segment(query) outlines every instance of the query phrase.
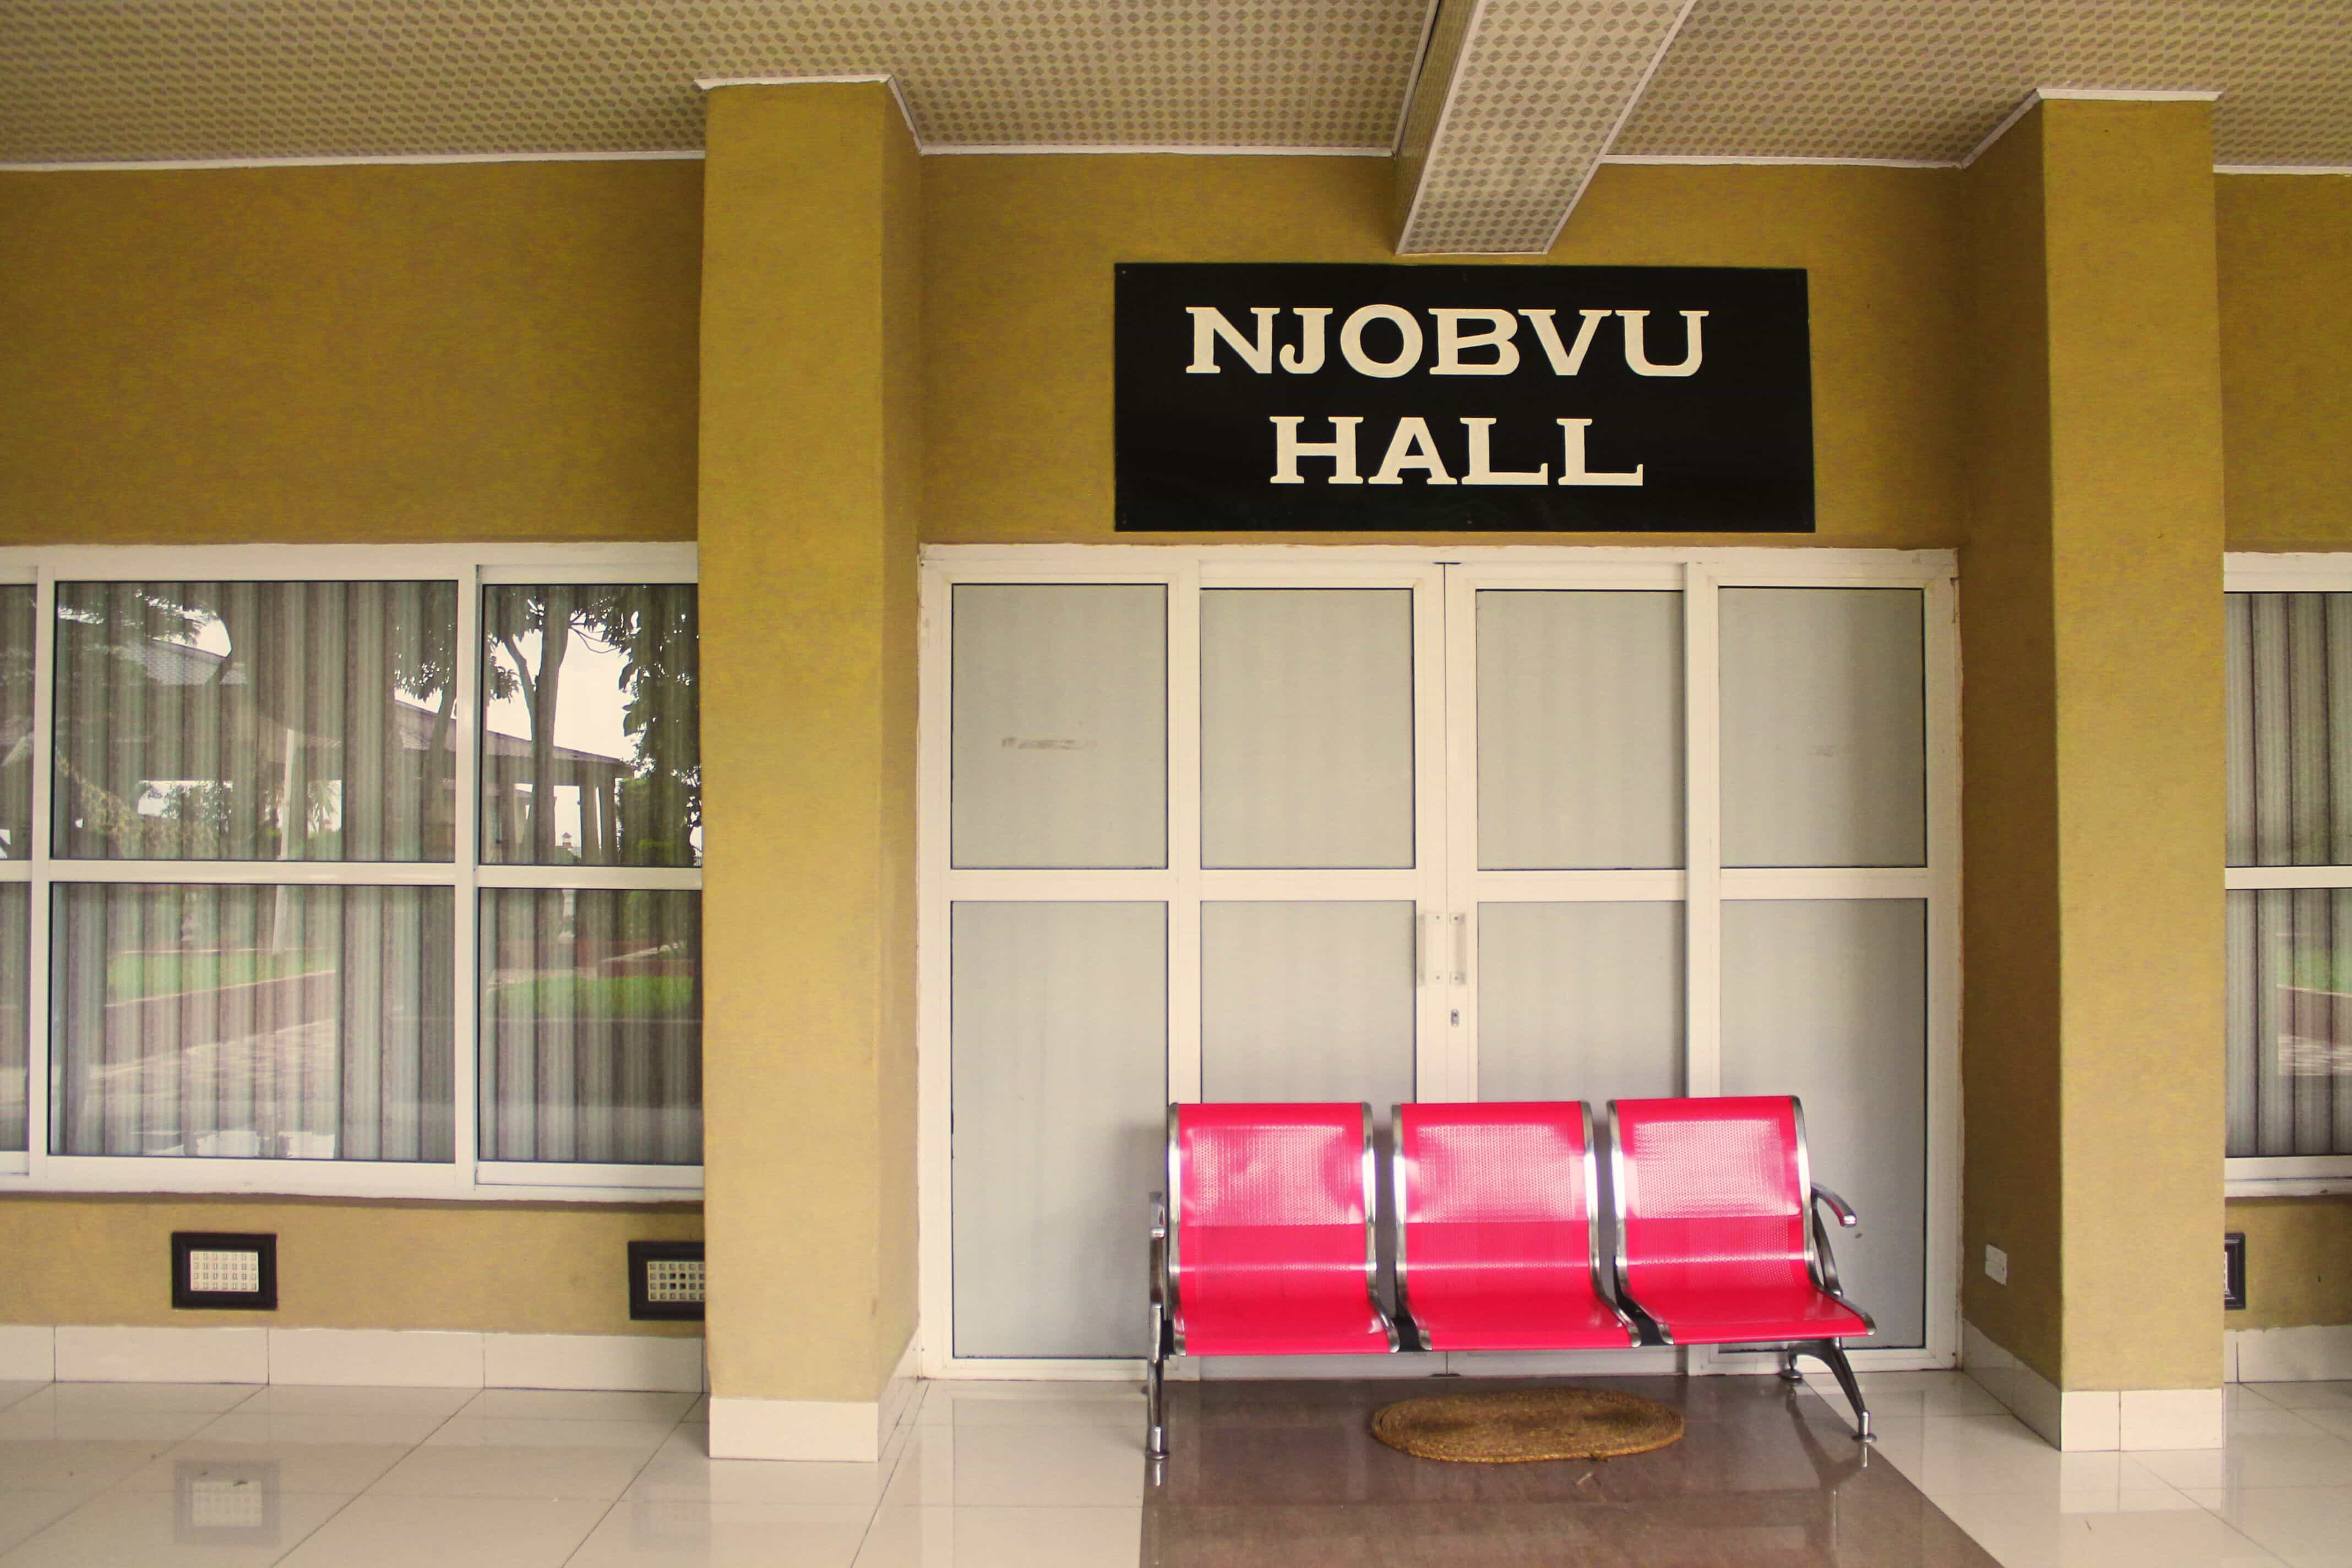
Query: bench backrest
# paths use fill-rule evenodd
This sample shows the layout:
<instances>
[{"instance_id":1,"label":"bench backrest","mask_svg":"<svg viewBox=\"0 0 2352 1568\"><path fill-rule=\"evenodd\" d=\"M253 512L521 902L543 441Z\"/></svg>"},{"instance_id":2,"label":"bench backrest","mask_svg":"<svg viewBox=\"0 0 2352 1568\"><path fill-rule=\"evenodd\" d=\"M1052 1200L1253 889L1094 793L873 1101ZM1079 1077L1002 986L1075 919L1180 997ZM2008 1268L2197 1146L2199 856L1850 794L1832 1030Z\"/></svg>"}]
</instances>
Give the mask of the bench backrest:
<instances>
[{"instance_id":1,"label":"bench backrest","mask_svg":"<svg viewBox=\"0 0 2352 1568\"><path fill-rule=\"evenodd\" d=\"M1790 1096L1619 1100L1610 1103L1617 1272L1637 1300L1643 1298L1645 1278L1665 1284L1736 1286L1744 1279L1777 1283L1813 1274L1806 1217L1810 1181L1800 1105Z\"/></svg>"},{"instance_id":2,"label":"bench backrest","mask_svg":"<svg viewBox=\"0 0 2352 1568\"><path fill-rule=\"evenodd\" d=\"M1594 1215L1596 1165L1590 1110L1580 1101L1556 1102L1405 1104L1396 1108L1395 1211L1400 1217L1398 1268L1401 1289L1420 1292L1426 1302L1463 1289L1580 1289L1596 1277L1600 1258Z\"/></svg>"},{"instance_id":3,"label":"bench backrest","mask_svg":"<svg viewBox=\"0 0 2352 1568\"><path fill-rule=\"evenodd\" d=\"M1357 1307L1365 1303L1376 1262L1370 1105L1360 1102L1192 1104L1171 1106L1169 1144L1171 1202L1170 1272L1178 1290L1179 1312L1248 1300L1253 1312L1279 1314L1285 1302L1344 1297Z\"/></svg>"}]
</instances>

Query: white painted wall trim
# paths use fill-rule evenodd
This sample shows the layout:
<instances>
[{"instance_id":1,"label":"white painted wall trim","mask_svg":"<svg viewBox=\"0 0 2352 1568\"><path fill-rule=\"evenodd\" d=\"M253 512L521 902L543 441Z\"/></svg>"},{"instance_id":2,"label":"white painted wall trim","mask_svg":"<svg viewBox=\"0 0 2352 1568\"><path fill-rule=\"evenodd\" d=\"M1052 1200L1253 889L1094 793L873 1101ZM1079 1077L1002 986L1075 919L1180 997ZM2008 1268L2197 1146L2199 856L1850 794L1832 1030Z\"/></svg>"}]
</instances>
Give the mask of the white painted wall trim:
<instances>
[{"instance_id":1,"label":"white painted wall trim","mask_svg":"<svg viewBox=\"0 0 2352 1568\"><path fill-rule=\"evenodd\" d=\"M520 1334L408 1330L283 1329L265 1326L187 1328L95 1325L0 1325L0 1380L213 1383L693 1392L704 1389L704 1341L698 1336Z\"/></svg>"},{"instance_id":2,"label":"white painted wall trim","mask_svg":"<svg viewBox=\"0 0 2352 1568\"><path fill-rule=\"evenodd\" d=\"M1966 1321L1962 1324L1964 1370L2025 1425L2063 1452L2221 1447L2226 1424L2226 1390L2219 1384L2210 1388L2133 1390L2060 1390Z\"/></svg>"},{"instance_id":3,"label":"white painted wall trim","mask_svg":"<svg viewBox=\"0 0 2352 1568\"><path fill-rule=\"evenodd\" d=\"M2331 1381L2352 1379L2352 1323L2251 1330L2228 1330L2224 1333L2227 1377L2235 1382Z\"/></svg>"},{"instance_id":4,"label":"white painted wall trim","mask_svg":"<svg viewBox=\"0 0 2352 1568\"><path fill-rule=\"evenodd\" d=\"M2219 89L2116 89L2038 86L2028 92L2002 121L1996 125L1957 166L1964 169L1970 166L1997 142L2038 103L2053 100L2133 101L2213 101L2222 95Z\"/></svg>"}]
</instances>

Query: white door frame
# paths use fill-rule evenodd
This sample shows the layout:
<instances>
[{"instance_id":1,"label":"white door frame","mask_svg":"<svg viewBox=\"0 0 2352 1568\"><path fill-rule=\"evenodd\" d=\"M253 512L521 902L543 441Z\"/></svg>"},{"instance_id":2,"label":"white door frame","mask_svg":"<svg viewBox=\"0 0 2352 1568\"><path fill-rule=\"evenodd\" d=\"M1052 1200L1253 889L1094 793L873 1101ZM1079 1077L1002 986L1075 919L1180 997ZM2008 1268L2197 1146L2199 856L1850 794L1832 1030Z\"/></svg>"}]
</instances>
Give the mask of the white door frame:
<instances>
[{"instance_id":1,"label":"white door frame","mask_svg":"<svg viewBox=\"0 0 2352 1568\"><path fill-rule=\"evenodd\" d=\"M1469 595L1489 586L1682 591L1684 596L1687 847L1685 870L1514 874L1516 897L1670 899L1685 903L1688 1091L1716 1093L1720 1082L1720 904L1723 898L1924 898L1928 911L1927 1343L1923 1349L1854 1352L1858 1368L1892 1371L1953 1366L1959 1352L1959 780L1956 562L1953 552L1828 549L1570 546L1044 545L930 545L922 551L918 777L919 1370L929 1378L1125 1380L1140 1375L1139 1360L956 1358L952 1353L948 920L954 899L1048 896L1163 900L1169 908L1169 1098L1186 1102L1200 1097L1199 899L1412 897L1424 944L1418 983L1417 1076L1423 1099L1475 1099L1475 908L1495 891L1476 885L1474 810L1449 810L1449 798L1475 802L1475 729L1446 716L1470 714L1475 650ZM1158 583L1168 586L1169 867L1153 870L954 871L948 863L951 587L961 583ZM1410 587L1415 598L1416 868L1393 871L1200 871L1199 587ZM1923 869L1726 871L1720 867L1719 687L1715 589L1727 586L1912 587L1924 593L1928 861ZM1692 1373L1762 1372L1773 1358L1699 1350L1548 1358L1463 1357L1457 1370L1663 1370L1672 1360ZM1413 1357L1433 1374L1454 1358ZM1394 1372L1350 1361L1337 1373Z\"/></svg>"}]
</instances>

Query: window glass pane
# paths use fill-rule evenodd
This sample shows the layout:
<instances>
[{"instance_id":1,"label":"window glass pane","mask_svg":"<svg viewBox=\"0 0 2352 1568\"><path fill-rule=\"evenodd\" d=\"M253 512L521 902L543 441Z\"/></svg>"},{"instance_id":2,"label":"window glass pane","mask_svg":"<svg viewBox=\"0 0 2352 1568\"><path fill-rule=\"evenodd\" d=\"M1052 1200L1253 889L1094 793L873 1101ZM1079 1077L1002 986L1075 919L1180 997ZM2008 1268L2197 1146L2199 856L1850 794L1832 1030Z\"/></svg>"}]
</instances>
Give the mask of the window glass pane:
<instances>
[{"instance_id":1,"label":"window glass pane","mask_svg":"<svg viewBox=\"0 0 2352 1568\"><path fill-rule=\"evenodd\" d=\"M1201 594L1202 865L1218 868L1398 868L1414 865L1412 603L1410 590L1209 590Z\"/></svg>"},{"instance_id":2,"label":"window glass pane","mask_svg":"<svg viewBox=\"0 0 2352 1568\"><path fill-rule=\"evenodd\" d=\"M260 860L445 860L452 858L454 583L59 583L58 589L54 823L56 853L64 858Z\"/></svg>"},{"instance_id":3,"label":"window glass pane","mask_svg":"<svg viewBox=\"0 0 2352 1568\"><path fill-rule=\"evenodd\" d=\"M700 862L698 597L694 584L573 584L485 588L480 841L485 864L691 866Z\"/></svg>"},{"instance_id":4,"label":"window glass pane","mask_svg":"<svg viewBox=\"0 0 2352 1568\"><path fill-rule=\"evenodd\" d=\"M2227 894L2227 994L2228 1156L2239 1157L2352 1154L2352 889L2234 890Z\"/></svg>"},{"instance_id":5,"label":"window glass pane","mask_svg":"<svg viewBox=\"0 0 2352 1568\"><path fill-rule=\"evenodd\" d=\"M1922 595L1917 590L1741 588L1720 592L1723 862L1731 867L1923 866L1926 848Z\"/></svg>"},{"instance_id":6,"label":"window glass pane","mask_svg":"<svg viewBox=\"0 0 2352 1568\"><path fill-rule=\"evenodd\" d=\"M700 893L688 890L494 889L481 894L480 1156L486 1160L697 1165L701 1160Z\"/></svg>"},{"instance_id":7,"label":"window glass pane","mask_svg":"<svg viewBox=\"0 0 2352 1568\"><path fill-rule=\"evenodd\" d=\"M1478 916L1478 1096L1487 1101L1584 1100L1600 1110L1610 1098L1674 1097L1682 1092L1685 1003L1683 910L1679 903L1654 902L1482 903Z\"/></svg>"},{"instance_id":8,"label":"window glass pane","mask_svg":"<svg viewBox=\"0 0 2352 1568\"><path fill-rule=\"evenodd\" d=\"M1202 905L1202 1095L1204 1101L1368 1101L1383 1121L1392 1104L1415 1098L1414 907L1410 901L1215 901Z\"/></svg>"},{"instance_id":9,"label":"window glass pane","mask_svg":"<svg viewBox=\"0 0 2352 1568\"><path fill-rule=\"evenodd\" d=\"M2352 594L2265 594L2227 595L2227 713L2229 756L2228 863L2233 866L2352 865Z\"/></svg>"},{"instance_id":10,"label":"window glass pane","mask_svg":"<svg viewBox=\"0 0 2352 1568\"><path fill-rule=\"evenodd\" d=\"M32 584L0 584L0 858L19 859L29 858L32 807L32 746L28 743L34 704L37 590Z\"/></svg>"},{"instance_id":11,"label":"window glass pane","mask_svg":"<svg viewBox=\"0 0 2352 1568\"><path fill-rule=\"evenodd\" d=\"M1137 1288L1148 1263L1142 1195L1166 1187L1167 919L1165 905L1147 902L957 902L950 913L954 1352L965 1357L1138 1357L1148 1348Z\"/></svg>"},{"instance_id":12,"label":"window glass pane","mask_svg":"<svg viewBox=\"0 0 2352 1568\"><path fill-rule=\"evenodd\" d=\"M1476 595L1478 855L1482 869L1679 868L1685 861L1681 595L1672 593L1486 591Z\"/></svg>"},{"instance_id":13,"label":"window glass pane","mask_svg":"<svg viewBox=\"0 0 2352 1568\"><path fill-rule=\"evenodd\" d=\"M951 863L960 868L1160 868L1167 864L1167 594L1160 584L966 584L953 590Z\"/></svg>"},{"instance_id":14,"label":"window glass pane","mask_svg":"<svg viewBox=\"0 0 2352 1568\"><path fill-rule=\"evenodd\" d=\"M23 1152L28 1149L28 934L29 885L0 886L0 1152Z\"/></svg>"},{"instance_id":15,"label":"window glass pane","mask_svg":"<svg viewBox=\"0 0 2352 1568\"><path fill-rule=\"evenodd\" d=\"M64 1154L446 1162L453 1158L453 893L446 888L80 884L56 888L53 921L54 1097L50 1152Z\"/></svg>"},{"instance_id":16,"label":"window glass pane","mask_svg":"<svg viewBox=\"0 0 2352 1568\"><path fill-rule=\"evenodd\" d=\"M1721 1084L1725 1095L1796 1095L1803 1106L1812 1178L1851 1201L1862 1217L1860 1230L1834 1232L1832 1244L1846 1292L1878 1322L1873 1348L1924 1344L1926 1227L1927 905L1915 900L1726 902L1723 906Z\"/></svg>"}]
</instances>

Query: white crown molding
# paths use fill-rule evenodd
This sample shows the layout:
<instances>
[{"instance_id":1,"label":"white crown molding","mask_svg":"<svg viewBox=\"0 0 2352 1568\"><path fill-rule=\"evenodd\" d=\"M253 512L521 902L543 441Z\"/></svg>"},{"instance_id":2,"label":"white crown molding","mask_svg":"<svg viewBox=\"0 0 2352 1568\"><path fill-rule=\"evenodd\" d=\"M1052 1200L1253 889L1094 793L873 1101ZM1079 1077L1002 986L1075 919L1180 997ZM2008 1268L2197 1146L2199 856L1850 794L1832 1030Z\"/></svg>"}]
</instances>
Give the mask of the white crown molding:
<instances>
[{"instance_id":1,"label":"white crown molding","mask_svg":"<svg viewBox=\"0 0 2352 1568\"><path fill-rule=\"evenodd\" d=\"M701 149L677 150L274 157L236 159L48 161L0 163L0 173L159 172L320 167L487 164L523 163L569 163L700 161L706 157Z\"/></svg>"},{"instance_id":2,"label":"white crown molding","mask_svg":"<svg viewBox=\"0 0 2352 1568\"><path fill-rule=\"evenodd\" d=\"M880 83L887 85L919 153L926 150L924 141L895 73L878 72L814 75L793 75L718 78L698 78L694 86L706 92L721 88L752 86L781 86Z\"/></svg>"},{"instance_id":3,"label":"white crown molding","mask_svg":"<svg viewBox=\"0 0 2352 1568\"><path fill-rule=\"evenodd\" d=\"M1168 155L1198 156L1390 157L1391 149L1381 146L1323 146L1117 143L1019 144L965 143L936 143L921 148L925 156L1024 155Z\"/></svg>"},{"instance_id":4,"label":"white crown molding","mask_svg":"<svg viewBox=\"0 0 2352 1568\"><path fill-rule=\"evenodd\" d=\"M2216 101L2221 95L2221 89L2117 89L2039 86L2030 90L2010 112L1956 165L1961 168L1970 167L2040 102L2054 100L2126 101Z\"/></svg>"},{"instance_id":5,"label":"white crown molding","mask_svg":"<svg viewBox=\"0 0 2352 1568\"><path fill-rule=\"evenodd\" d=\"M1898 159L1820 156L1678 154L1608 154L1598 160L1601 164L1631 166L1842 166L1907 169L1952 169L1961 165L1949 160Z\"/></svg>"},{"instance_id":6,"label":"white crown molding","mask_svg":"<svg viewBox=\"0 0 2352 1568\"><path fill-rule=\"evenodd\" d=\"M2217 164L2214 171L2217 175L2320 175L2352 176L2352 164Z\"/></svg>"}]
</instances>

